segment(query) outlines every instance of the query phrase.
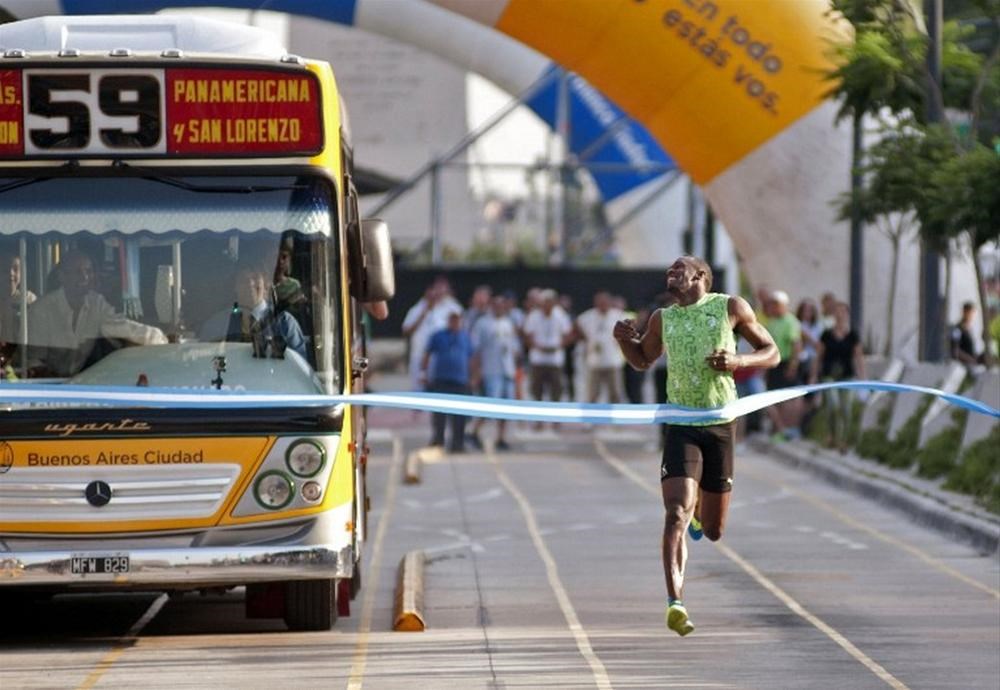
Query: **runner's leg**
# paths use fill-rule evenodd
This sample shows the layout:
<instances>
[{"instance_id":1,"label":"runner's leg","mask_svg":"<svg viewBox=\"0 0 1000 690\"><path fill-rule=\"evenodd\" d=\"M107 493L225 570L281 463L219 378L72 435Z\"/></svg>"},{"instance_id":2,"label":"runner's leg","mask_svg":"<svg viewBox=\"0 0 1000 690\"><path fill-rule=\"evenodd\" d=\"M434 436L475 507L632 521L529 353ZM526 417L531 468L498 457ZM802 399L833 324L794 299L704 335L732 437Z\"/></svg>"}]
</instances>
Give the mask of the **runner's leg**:
<instances>
[{"instance_id":1,"label":"runner's leg","mask_svg":"<svg viewBox=\"0 0 1000 690\"><path fill-rule=\"evenodd\" d=\"M701 495L701 502L700 506L702 527L705 535L710 541L718 541L723 535L729 507L731 495L729 491L721 493L706 491L702 490Z\"/></svg>"},{"instance_id":2,"label":"runner's leg","mask_svg":"<svg viewBox=\"0 0 1000 690\"><path fill-rule=\"evenodd\" d=\"M683 581L687 555L685 531L693 513L698 493L698 486L695 479L688 477L668 477L661 482L662 493L665 510L665 520L662 547L662 556L668 596L671 600L682 598Z\"/></svg>"}]
</instances>

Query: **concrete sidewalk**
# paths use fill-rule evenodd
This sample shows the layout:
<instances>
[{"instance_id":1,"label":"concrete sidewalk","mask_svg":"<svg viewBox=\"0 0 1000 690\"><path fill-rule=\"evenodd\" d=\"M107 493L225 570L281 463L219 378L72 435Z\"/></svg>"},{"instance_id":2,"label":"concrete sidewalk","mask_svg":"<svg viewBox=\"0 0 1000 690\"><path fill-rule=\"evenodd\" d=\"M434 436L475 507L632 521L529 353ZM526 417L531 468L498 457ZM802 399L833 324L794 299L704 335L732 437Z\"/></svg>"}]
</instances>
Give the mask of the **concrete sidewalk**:
<instances>
[{"instance_id":1,"label":"concrete sidewalk","mask_svg":"<svg viewBox=\"0 0 1000 690\"><path fill-rule=\"evenodd\" d=\"M1000 544L1000 517L987 511L975 503L971 497L941 488L938 482L922 478L907 470L893 469L850 453L842 454L824 449L806 440L775 443L760 436L748 438L748 445L769 457L794 467L801 468L814 473L832 484L906 513L918 523L945 533L954 538L970 544L985 554L996 553Z\"/></svg>"}]
</instances>

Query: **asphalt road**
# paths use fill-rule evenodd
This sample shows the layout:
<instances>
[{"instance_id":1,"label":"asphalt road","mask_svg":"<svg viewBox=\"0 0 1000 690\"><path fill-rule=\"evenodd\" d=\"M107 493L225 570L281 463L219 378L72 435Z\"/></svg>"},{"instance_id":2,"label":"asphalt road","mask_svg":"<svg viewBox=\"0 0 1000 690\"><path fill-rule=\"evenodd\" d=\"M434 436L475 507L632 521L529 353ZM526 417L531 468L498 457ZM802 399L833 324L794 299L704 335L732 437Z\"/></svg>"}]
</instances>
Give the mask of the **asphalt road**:
<instances>
[{"instance_id":1,"label":"asphalt road","mask_svg":"<svg viewBox=\"0 0 1000 690\"><path fill-rule=\"evenodd\" d=\"M518 430L511 453L472 452L425 465L421 485L400 483L405 454L427 440L427 430L407 412L373 414L375 435L369 472L373 523L365 558L365 588L332 632L288 633L281 622L244 620L241 592L169 599L153 594L59 596L49 602L7 604L0 632L0 688L413 688L517 688L1000 688L1000 562L910 523L906 518L744 449L740 454L729 530L721 544L693 543L684 599L698 629L683 640L663 626L665 593L658 551L662 519L655 438L650 429L563 427L559 433ZM391 632L392 597L398 561L412 548L426 551L425 633Z\"/></svg>"}]
</instances>

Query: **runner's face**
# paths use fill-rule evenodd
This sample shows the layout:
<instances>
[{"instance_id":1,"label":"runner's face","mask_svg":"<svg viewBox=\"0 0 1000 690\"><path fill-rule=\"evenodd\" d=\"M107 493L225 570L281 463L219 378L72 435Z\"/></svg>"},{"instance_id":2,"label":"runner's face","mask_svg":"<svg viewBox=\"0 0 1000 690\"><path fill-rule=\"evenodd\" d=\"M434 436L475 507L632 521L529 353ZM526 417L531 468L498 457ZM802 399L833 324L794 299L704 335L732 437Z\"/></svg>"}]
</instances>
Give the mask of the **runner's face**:
<instances>
[{"instance_id":1,"label":"runner's face","mask_svg":"<svg viewBox=\"0 0 1000 690\"><path fill-rule=\"evenodd\" d=\"M691 264L683 259L678 259L667 269L666 276L666 284L669 291L676 292L685 292L691 289L697 279L697 269Z\"/></svg>"}]
</instances>

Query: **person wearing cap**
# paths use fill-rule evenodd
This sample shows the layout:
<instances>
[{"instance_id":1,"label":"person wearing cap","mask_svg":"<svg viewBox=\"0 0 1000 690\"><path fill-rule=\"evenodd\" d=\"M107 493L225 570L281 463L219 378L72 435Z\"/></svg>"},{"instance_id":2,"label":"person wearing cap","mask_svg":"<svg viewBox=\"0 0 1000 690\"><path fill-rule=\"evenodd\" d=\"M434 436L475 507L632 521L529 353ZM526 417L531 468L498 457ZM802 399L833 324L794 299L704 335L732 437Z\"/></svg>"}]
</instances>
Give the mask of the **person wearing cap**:
<instances>
[{"instance_id":1,"label":"person wearing cap","mask_svg":"<svg viewBox=\"0 0 1000 690\"><path fill-rule=\"evenodd\" d=\"M779 362L778 350L768 331L761 325L749 304L741 297L711 292L712 270L700 257L682 256L666 270L666 287L676 303L653 311L641 333L633 320L616 321L612 332L625 358L633 367L646 371L667 349L667 396L671 404L689 408L719 409L737 400L733 371L739 368L772 368ZM728 513L734 476L735 424L733 418L668 424L661 464L661 489L665 510L662 555L668 600L665 619L668 628L682 636L690 634L695 628L681 599L687 553L685 529L695 541L704 536L715 542L722 537ZM751 345L752 352L737 353L735 339L737 333Z\"/></svg>"},{"instance_id":2,"label":"person wearing cap","mask_svg":"<svg viewBox=\"0 0 1000 690\"><path fill-rule=\"evenodd\" d=\"M766 382L768 390L774 390L798 384L798 368L802 344L801 325L798 319L789 311L789 295L781 290L773 290L765 301L765 312L768 316L765 326L777 346L780 356L780 362L778 366L767 371ZM772 440L779 441L796 436L798 431L798 419L800 415L801 401L797 399L769 407L768 414L772 422Z\"/></svg>"}]
</instances>

